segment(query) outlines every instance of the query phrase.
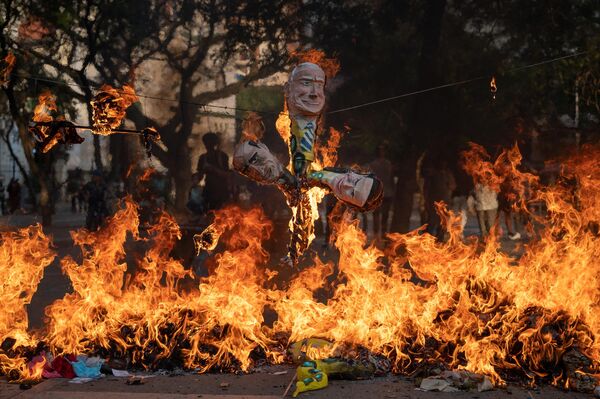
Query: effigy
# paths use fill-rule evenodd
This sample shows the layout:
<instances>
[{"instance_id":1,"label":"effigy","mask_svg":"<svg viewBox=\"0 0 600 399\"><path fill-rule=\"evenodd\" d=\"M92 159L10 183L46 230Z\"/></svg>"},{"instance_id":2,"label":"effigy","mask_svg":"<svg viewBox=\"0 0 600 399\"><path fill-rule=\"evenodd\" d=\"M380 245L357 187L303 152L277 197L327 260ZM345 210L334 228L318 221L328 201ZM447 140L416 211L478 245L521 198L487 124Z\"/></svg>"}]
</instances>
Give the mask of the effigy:
<instances>
[{"instance_id":1,"label":"effigy","mask_svg":"<svg viewBox=\"0 0 600 399\"><path fill-rule=\"evenodd\" d=\"M348 168L340 168L328 167L318 170L314 168L316 142L321 114L325 104L325 94L326 74L320 66L311 62L301 62L292 70L284 87L284 94L290 133L288 143L290 158L290 164L287 169L260 139L265 126L254 115L245 121L245 133L235 149L233 163L235 170L241 174L261 184L277 186L284 194L292 211L292 219L290 225L290 239L287 256L283 260L287 265L296 266L300 257L309 246L314 228L314 221L311 217L317 205L310 200L308 193L311 188L316 187L324 188L335 196L341 202L360 211L370 211L380 205L383 197L383 185L375 175Z\"/></svg>"}]
</instances>

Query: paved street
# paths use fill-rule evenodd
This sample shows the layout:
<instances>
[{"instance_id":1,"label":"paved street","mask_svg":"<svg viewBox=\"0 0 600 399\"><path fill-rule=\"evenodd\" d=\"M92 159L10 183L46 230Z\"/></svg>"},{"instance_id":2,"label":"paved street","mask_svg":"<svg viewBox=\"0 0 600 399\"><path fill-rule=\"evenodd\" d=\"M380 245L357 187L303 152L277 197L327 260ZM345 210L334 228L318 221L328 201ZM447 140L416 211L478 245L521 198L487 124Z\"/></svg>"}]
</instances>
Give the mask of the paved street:
<instances>
[{"instance_id":1,"label":"paved street","mask_svg":"<svg viewBox=\"0 0 600 399\"><path fill-rule=\"evenodd\" d=\"M272 399L281 398L295 370L288 366L277 366L263 372L244 375L224 374L185 375L181 376L157 376L145 379L143 385L127 385L124 378L108 377L84 384L73 384L63 379L47 380L29 390L21 390L18 385L9 385L4 382L0 383L0 399L159 399ZM390 376L371 380L353 381L331 381L326 389L299 394L299 398L325 399L330 398L357 399L377 398L390 399L528 399L590 399L592 395L561 391L550 387L545 387L540 390L513 387L480 393L476 391L450 393L417 391L413 381L403 377ZM286 374L278 374L285 370Z\"/></svg>"}]
</instances>

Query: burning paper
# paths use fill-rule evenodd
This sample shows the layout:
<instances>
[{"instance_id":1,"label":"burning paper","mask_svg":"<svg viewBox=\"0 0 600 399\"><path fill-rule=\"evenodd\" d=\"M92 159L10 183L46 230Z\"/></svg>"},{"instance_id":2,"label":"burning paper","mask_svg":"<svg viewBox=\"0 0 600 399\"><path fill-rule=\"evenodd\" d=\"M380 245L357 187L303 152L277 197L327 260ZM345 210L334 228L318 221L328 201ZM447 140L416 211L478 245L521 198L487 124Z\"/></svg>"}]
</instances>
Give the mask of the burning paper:
<instances>
[{"instance_id":1,"label":"burning paper","mask_svg":"<svg viewBox=\"0 0 600 399\"><path fill-rule=\"evenodd\" d=\"M218 241L222 233L220 230L215 224L211 224L201 233L193 236L193 239L197 255L199 255L201 251L211 251L215 249L218 244Z\"/></svg>"},{"instance_id":2,"label":"burning paper","mask_svg":"<svg viewBox=\"0 0 600 399\"><path fill-rule=\"evenodd\" d=\"M54 120L52 113L57 111L56 100L55 96L50 91L45 91L38 97L38 103L34 109L34 114L32 119L33 123L30 124L29 130L34 136L41 151L45 153L58 144L79 144L85 140L77 134L77 130L71 122L60 119Z\"/></svg>"}]
</instances>

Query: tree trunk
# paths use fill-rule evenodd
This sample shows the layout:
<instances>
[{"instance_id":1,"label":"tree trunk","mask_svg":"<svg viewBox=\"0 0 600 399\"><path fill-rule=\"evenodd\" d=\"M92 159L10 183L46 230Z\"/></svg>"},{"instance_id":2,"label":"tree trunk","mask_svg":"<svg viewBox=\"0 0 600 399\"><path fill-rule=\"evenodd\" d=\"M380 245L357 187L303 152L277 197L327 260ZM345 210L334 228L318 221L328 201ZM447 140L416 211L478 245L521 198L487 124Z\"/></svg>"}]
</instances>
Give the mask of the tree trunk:
<instances>
[{"instance_id":1,"label":"tree trunk","mask_svg":"<svg viewBox=\"0 0 600 399\"><path fill-rule=\"evenodd\" d=\"M28 129L27 122L23 117L17 104L12 85L10 85L5 91L9 104L9 108L13 119L16 123L20 139L29 168L31 177L37 179L40 189L39 198L37 202L42 219L43 226L50 226L52 222L52 215L53 211L52 200L49 188L49 169L39 167L34 156L34 144ZM36 202L35 196L32 201L35 206Z\"/></svg>"},{"instance_id":2,"label":"tree trunk","mask_svg":"<svg viewBox=\"0 0 600 399\"><path fill-rule=\"evenodd\" d=\"M187 146L178 149L179 156L175 159L172 159L173 163L170 172L175 185L175 193L174 206L176 211L181 212L185 212L189 194L191 187L191 161Z\"/></svg>"},{"instance_id":3,"label":"tree trunk","mask_svg":"<svg viewBox=\"0 0 600 399\"><path fill-rule=\"evenodd\" d=\"M431 144L435 135L442 133L443 126L440 126L439 118L430 116L439 114L441 100L436 92L432 92L425 95L416 95L413 105L413 111L408 122L408 131L413 133L409 143L410 153L405 156L400 168L396 199L394 205L394 213L392 223L392 231L406 232L409 228L411 214L413 206L413 195L417 188L416 179L416 168L417 154L421 153L423 149ZM428 0L421 25L422 44L418 68L418 89L424 89L439 83L438 70L439 62L437 58L442 28L442 24L446 6L447 0Z\"/></svg>"},{"instance_id":4,"label":"tree trunk","mask_svg":"<svg viewBox=\"0 0 600 399\"><path fill-rule=\"evenodd\" d=\"M93 136L94 154L94 160L95 168L101 171L103 171L103 166L101 150L101 145L99 136L94 134Z\"/></svg>"},{"instance_id":5,"label":"tree trunk","mask_svg":"<svg viewBox=\"0 0 600 399\"><path fill-rule=\"evenodd\" d=\"M28 164L31 176L37 179L37 183L39 184L39 195L37 202L42 219L42 226L50 226L52 223L53 207L51 195L49 187L49 169L39 167L33 155L33 150L34 146L30 136L30 134L24 121L20 120L17 123L18 130L20 138ZM36 199L35 196L32 200L34 205L36 204Z\"/></svg>"},{"instance_id":6,"label":"tree trunk","mask_svg":"<svg viewBox=\"0 0 600 399\"><path fill-rule=\"evenodd\" d=\"M35 190L28 173L21 162L16 155L12 146L10 142L10 138L9 134L12 129L12 127L3 135L3 139L10 153L11 157L19 169L22 175L30 197L35 204L36 197Z\"/></svg>"}]
</instances>

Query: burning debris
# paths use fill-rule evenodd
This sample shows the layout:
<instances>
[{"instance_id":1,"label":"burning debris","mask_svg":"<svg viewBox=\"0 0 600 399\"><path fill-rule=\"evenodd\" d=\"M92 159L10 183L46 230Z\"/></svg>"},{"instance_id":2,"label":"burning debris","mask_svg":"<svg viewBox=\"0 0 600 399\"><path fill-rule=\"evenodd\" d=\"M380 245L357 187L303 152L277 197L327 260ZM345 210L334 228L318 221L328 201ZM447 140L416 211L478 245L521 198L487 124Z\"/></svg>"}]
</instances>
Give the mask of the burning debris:
<instances>
[{"instance_id":1,"label":"burning debris","mask_svg":"<svg viewBox=\"0 0 600 399\"><path fill-rule=\"evenodd\" d=\"M141 130L124 129L119 127L125 115L125 111L133 102L137 101L137 97L130 86L125 85L123 94L119 91L105 84L92 103L94 127L76 125L63 119L54 119L51 113L57 111L56 99L48 90L40 95L38 104L35 108L33 118L28 129L35 138L41 151L45 153L58 144L81 144L85 139L78 135L77 129L91 129L93 134L107 135L119 133L140 135L141 141L148 157L151 157L153 144L159 142L161 138L159 133L154 127L147 127Z\"/></svg>"},{"instance_id":2,"label":"burning debris","mask_svg":"<svg viewBox=\"0 0 600 399\"><path fill-rule=\"evenodd\" d=\"M139 100L133 88L126 84L120 90L104 84L91 102L92 110L92 116L94 133L102 135L110 135L114 129L119 128L126 113L127 108L132 104Z\"/></svg>"},{"instance_id":3,"label":"burning debris","mask_svg":"<svg viewBox=\"0 0 600 399\"><path fill-rule=\"evenodd\" d=\"M47 152L57 144L79 144L85 140L78 135L74 124L68 121L61 119L54 120L51 113L57 111L56 98L49 91L45 91L38 97L38 103L34 109L33 122L29 127L29 130L33 135L38 143L38 146L43 153Z\"/></svg>"},{"instance_id":4,"label":"burning debris","mask_svg":"<svg viewBox=\"0 0 600 399\"><path fill-rule=\"evenodd\" d=\"M151 127L147 127L142 130L142 143L146 152L147 157L151 159L153 143L159 142L161 138L159 132L155 128Z\"/></svg>"},{"instance_id":5,"label":"burning debris","mask_svg":"<svg viewBox=\"0 0 600 399\"><path fill-rule=\"evenodd\" d=\"M1 292L3 302L9 301L16 313L6 313L0 352L2 372L17 380L41 376L41 370L29 370L26 363L45 346L55 355L86 354L134 368L152 369L182 366L200 371L221 370L249 370L258 363L304 362L334 378L328 362L365 367L373 376L379 369L408 374L442 364L438 379L463 381L464 374L475 384L500 385L510 381L544 381L588 392L597 384L594 375L598 372L600 319L598 313L600 282L597 278L599 235L591 226L600 218L597 201L600 196L600 149L586 148L579 156L565 162L564 181L538 190L537 199L544 202L550 214L535 221L543 227L519 259L501 252L498 237L493 235L483 244L461 240L459 217L441 207L441 214L451 236L444 244L419 231L388 235L392 246L385 253L374 246L366 246L366 237L354 222L342 221L334 245L340 250L335 280L331 282L335 266L315 258L313 266L299 271L286 287L277 287L270 281L269 255L262 245L273 229L261 210L230 207L216 212L212 231L218 231L223 250L211 256L214 261L208 277L197 277L169 254L181 232L172 217L163 213L145 237L139 236L137 206L128 201L99 232L76 231L71 235L83 254L81 262L66 256L60 262L74 289L46 309L47 327L35 339L28 333L24 306L28 303L46 265L54 258L48 239L36 227L2 236L0 270L11 284ZM137 259L135 272L131 274L125 261L125 242L129 236L145 249ZM265 323L264 313L269 308L278 315L272 326ZM177 289L184 280L197 282L192 289ZM324 290L329 293L327 302L317 299L315 293ZM303 344L316 337L326 340L324 345ZM214 245L214 232L201 242Z\"/></svg>"}]
</instances>

